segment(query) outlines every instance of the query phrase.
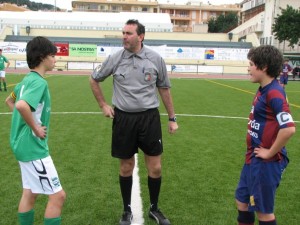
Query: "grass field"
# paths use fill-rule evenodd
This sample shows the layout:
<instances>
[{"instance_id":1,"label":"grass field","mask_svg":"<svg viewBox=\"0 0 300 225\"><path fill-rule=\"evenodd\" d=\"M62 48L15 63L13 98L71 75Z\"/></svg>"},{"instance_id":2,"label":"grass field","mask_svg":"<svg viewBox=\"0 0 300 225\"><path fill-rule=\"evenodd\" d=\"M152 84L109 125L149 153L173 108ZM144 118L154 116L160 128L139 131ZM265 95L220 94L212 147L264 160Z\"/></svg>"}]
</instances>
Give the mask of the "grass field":
<instances>
[{"instance_id":1,"label":"grass field","mask_svg":"<svg viewBox=\"0 0 300 225\"><path fill-rule=\"evenodd\" d=\"M163 164L163 180L160 198L160 207L174 225L235 225L237 214L234 199L234 193L244 159L247 121L253 96L258 86L247 81L235 80L181 79L172 79L172 94L180 128L175 135L168 135L167 130L167 119L164 108L161 106L164 145ZM64 76L54 75L47 77L52 97L52 112L49 142L52 157L59 173L60 179L67 194L67 199L63 212L63 225L117 225L122 211L122 206L118 180L119 161L110 156L111 129L111 120L101 114L90 89L87 76ZM0 158L0 225L17 225L17 207L21 192L20 172L9 146L10 115L4 103L5 99L9 92L0 92L1 107L0 112L1 121L0 132L1 139ZM278 224L299 225L300 217L299 211L300 207L300 151L299 130L288 144L290 162L277 193L275 212L277 217ZM142 154L139 154L139 168L145 225L155 225L147 216L149 205L147 182L147 177ZM290 82L286 88L294 120L299 124L300 118L300 82ZM42 196L37 199L35 210L36 224L42 224L43 214L46 198ZM22 75L7 75L10 91L21 79ZM103 82L106 98L110 101L112 79Z\"/></svg>"}]
</instances>

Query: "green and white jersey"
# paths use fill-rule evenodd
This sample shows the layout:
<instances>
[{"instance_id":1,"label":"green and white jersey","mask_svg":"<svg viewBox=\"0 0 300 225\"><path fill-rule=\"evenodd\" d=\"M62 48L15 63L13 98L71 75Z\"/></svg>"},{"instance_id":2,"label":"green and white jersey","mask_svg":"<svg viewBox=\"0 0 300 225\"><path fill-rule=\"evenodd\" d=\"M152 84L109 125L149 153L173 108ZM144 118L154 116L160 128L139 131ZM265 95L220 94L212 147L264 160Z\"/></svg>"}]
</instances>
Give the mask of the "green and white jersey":
<instances>
[{"instance_id":1,"label":"green and white jersey","mask_svg":"<svg viewBox=\"0 0 300 225\"><path fill-rule=\"evenodd\" d=\"M8 61L6 57L2 55L0 55L0 71L4 70L5 68L5 63L8 63Z\"/></svg>"},{"instance_id":2,"label":"green and white jersey","mask_svg":"<svg viewBox=\"0 0 300 225\"><path fill-rule=\"evenodd\" d=\"M48 140L51 105L50 93L49 92L48 85L45 79L35 72L29 72L24 78L14 89L14 93L13 93L16 97L16 102L22 100L26 101L31 108L32 114L36 123L47 127L47 135L45 139L42 139L36 136L32 130L27 124L24 120L19 111L14 108L13 112L11 128L10 143L12 149L14 153L17 160L25 162L28 161L35 160L47 157L49 154L49 150L47 142Z\"/></svg>"}]
</instances>

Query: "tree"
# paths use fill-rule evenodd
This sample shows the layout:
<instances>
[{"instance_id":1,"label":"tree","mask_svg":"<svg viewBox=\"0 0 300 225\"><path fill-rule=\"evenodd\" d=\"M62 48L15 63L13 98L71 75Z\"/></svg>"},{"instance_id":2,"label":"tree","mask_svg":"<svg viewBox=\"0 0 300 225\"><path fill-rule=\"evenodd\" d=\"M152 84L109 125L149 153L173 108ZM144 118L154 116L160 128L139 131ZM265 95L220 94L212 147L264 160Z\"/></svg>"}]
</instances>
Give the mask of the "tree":
<instances>
[{"instance_id":1,"label":"tree","mask_svg":"<svg viewBox=\"0 0 300 225\"><path fill-rule=\"evenodd\" d=\"M217 33L216 20L214 17L212 18L208 21L208 32L211 33Z\"/></svg>"},{"instance_id":2,"label":"tree","mask_svg":"<svg viewBox=\"0 0 300 225\"><path fill-rule=\"evenodd\" d=\"M289 46L292 47L297 44L299 43L300 35L300 31L299 27L300 21L300 10L294 8L288 5L286 9L279 8L281 9L281 15L276 15L278 16L274 19L274 23L272 27L274 35L279 42L281 43L287 41L289 42Z\"/></svg>"},{"instance_id":3,"label":"tree","mask_svg":"<svg viewBox=\"0 0 300 225\"><path fill-rule=\"evenodd\" d=\"M214 17L211 18L208 22L208 32L211 33L226 33L238 26L238 17L236 14L232 13L225 14L227 15L222 14L216 18Z\"/></svg>"}]
</instances>

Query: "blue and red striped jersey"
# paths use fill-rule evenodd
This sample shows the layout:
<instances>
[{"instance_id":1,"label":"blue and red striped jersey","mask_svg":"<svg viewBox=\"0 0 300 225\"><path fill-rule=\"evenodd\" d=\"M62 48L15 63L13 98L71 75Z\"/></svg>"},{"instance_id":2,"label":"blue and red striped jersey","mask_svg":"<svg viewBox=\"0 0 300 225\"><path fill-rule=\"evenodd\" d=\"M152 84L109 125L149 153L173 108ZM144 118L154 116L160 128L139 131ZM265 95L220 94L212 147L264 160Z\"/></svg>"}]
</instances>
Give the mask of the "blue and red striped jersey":
<instances>
[{"instance_id":1,"label":"blue and red striped jersey","mask_svg":"<svg viewBox=\"0 0 300 225\"><path fill-rule=\"evenodd\" d=\"M247 164L251 163L251 159L255 157L253 152L255 147L261 147L269 149L274 142L280 129L295 126L295 124L291 116L289 106L286 99L286 95L284 90L275 78L272 82L264 87L260 87L257 92L254 98L248 122L248 129L246 141L247 142L246 163ZM281 159L283 155L287 156L286 148L284 146L273 158L267 161L276 161Z\"/></svg>"},{"instance_id":2,"label":"blue and red striped jersey","mask_svg":"<svg viewBox=\"0 0 300 225\"><path fill-rule=\"evenodd\" d=\"M288 64L283 64L282 69L282 76L288 76L288 73L292 71L292 67Z\"/></svg>"}]
</instances>

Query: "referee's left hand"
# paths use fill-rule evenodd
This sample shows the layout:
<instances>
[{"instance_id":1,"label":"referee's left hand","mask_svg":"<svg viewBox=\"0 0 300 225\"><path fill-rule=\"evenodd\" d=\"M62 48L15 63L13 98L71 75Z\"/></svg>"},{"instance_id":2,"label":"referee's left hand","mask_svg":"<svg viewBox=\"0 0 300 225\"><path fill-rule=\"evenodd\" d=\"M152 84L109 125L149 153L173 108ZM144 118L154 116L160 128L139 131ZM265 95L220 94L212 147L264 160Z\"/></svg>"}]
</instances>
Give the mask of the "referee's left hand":
<instances>
[{"instance_id":1,"label":"referee's left hand","mask_svg":"<svg viewBox=\"0 0 300 225\"><path fill-rule=\"evenodd\" d=\"M178 122L169 121L168 126L168 130L170 134L174 134L179 127L177 123Z\"/></svg>"}]
</instances>

